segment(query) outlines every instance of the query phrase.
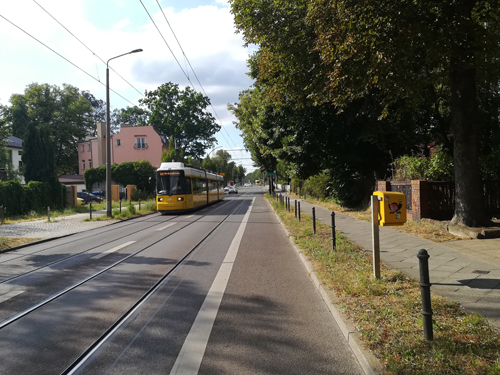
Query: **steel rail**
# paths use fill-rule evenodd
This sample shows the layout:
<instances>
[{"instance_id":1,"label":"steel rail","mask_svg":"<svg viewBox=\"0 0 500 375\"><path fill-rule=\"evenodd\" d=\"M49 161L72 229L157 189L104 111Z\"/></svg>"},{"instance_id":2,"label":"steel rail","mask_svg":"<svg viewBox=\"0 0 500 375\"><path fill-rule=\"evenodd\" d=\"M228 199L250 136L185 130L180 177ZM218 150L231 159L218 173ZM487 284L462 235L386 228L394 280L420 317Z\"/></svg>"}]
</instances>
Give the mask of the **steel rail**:
<instances>
[{"instance_id":1,"label":"steel rail","mask_svg":"<svg viewBox=\"0 0 500 375\"><path fill-rule=\"evenodd\" d=\"M185 263L190 255L223 224L226 220L243 206L246 201L243 201L234 209L203 238L194 246L186 254L176 265L163 276L146 292L125 312L98 338L91 344L87 348L78 358L61 373L61 375L74 375L80 368L93 354L102 345L124 324L126 323L128 319L134 315L136 311L154 295L156 291L160 289L173 273L179 269L181 265Z\"/></svg>"}]
</instances>

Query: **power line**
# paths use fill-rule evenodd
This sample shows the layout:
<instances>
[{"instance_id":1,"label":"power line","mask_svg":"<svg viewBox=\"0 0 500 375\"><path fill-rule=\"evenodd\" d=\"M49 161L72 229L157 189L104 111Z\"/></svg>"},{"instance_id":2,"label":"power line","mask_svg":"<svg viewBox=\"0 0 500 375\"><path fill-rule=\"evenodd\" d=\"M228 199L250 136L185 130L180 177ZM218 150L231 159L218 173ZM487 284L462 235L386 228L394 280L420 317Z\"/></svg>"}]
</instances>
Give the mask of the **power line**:
<instances>
[{"instance_id":1,"label":"power line","mask_svg":"<svg viewBox=\"0 0 500 375\"><path fill-rule=\"evenodd\" d=\"M185 53L176 35L165 14L158 1L159 0L155 0L162 13L168 25L178 44L184 56L195 76L197 81L201 88L204 94L208 97L208 96L195 71ZM221 120L212 104L210 103L214 113L221 124L222 127L226 133L233 144L235 146L236 146L235 142L232 139L226 129L225 129ZM223 134L224 140L225 138Z\"/></svg>"},{"instance_id":2,"label":"power line","mask_svg":"<svg viewBox=\"0 0 500 375\"><path fill-rule=\"evenodd\" d=\"M32 0L44 11L62 27L78 41L103 63L106 64L106 62L100 57L95 53L84 43L77 37L66 27L60 22L49 12L44 8L35 0ZM124 81L142 96L144 97L144 95L136 88L117 72L111 67L109 68L115 73ZM100 82L99 78L98 81Z\"/></svg>"},{"instance_id":3,"label":"power line","mask_svg":"<svg viewBox=\"0 0 500 375\"><path fill-rule=\"evenodd\" d=\"M194 75L204 94L208 97L208 96L196 73L182 47L176 35L165 14L158 1L159 0L155 0L166 21L180 48L185 59L188 63ZM163 36L158 27L152 18L141 0L140 1L144 8L148 14L151 20L160 34L173 56L179 66L186 77L189 83L194 87L193 83L188 75L184 70L170 47ZM221 127L226 133L229 138L235 147L237 147L236 143L234 142L225 128L217 112L210 101L210 105L216 117L220 121ZM224 135L221 131L221 134L228 145L229 143Z\"/></svg>"},{"instance_id":4,"label":"power line","mask_svg":"<svg viewBox=\"0 0 500 375\"><path fill-rule=\"evenodd\" d=\"M8 19L2 15L0 15L0 17L1 17L11 24L36 41L57 55L62 58L75 67L87 75L101 84L101 85L106 86L106 85L96 78L72 62L71 61L54 50L20 27L12 22ZM111 89L110 90L120 97L134 106L136 106L137 105L133 103L115 91Z\"/></svg>"}]
</instances>

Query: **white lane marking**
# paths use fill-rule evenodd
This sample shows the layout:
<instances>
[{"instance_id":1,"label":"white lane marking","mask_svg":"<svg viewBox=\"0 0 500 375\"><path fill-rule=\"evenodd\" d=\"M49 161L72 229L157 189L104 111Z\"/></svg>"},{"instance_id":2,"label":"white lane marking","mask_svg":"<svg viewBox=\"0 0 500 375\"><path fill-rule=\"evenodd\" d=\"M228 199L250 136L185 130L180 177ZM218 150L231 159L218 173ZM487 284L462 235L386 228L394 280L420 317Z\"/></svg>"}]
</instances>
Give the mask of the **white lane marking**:
<instances>
[{"instance_id":1,"label":"white lane marking","mask_svg":"<svg viewBox=\"0 0 500 375\"><path fill-rule=\"evenodd\" d=\"M246 226L255 198L253 198L252 202L229 248L225 258L203 303L190 331L187 336L170 374L171 375L180 375L197 374L199 370L206 348L211 331L223 297Z\"/></svg>"},{"instance_id":2,"label":"white lane marking","mask_svg":"<svg viewBox=\"0 0 500 375\"><path fill-rule=\"evenodd\" d=\"M156 231L160 231L172 226L176 225L176 223L171 223L167 225L157 229Z\"/></svg>"},{"instance_id":3,"label":"white lane marking","mask_svg":"<svg viewBox=\"0 0 500 375\"><path fill-rule=\"evenodd\" d=\"M90 258L91 259L99 259L109 254L117 251L136 242L137 241L130 241L125 243L108 250L107 250L102 253Z\"/></svg>"},{"instance_id":4,"label":"white lane marking","mask_svg":"<svg viewBox=\"0 0 500 375\"><path fill-rule=\"evenodd\" d=\"M186 216L185 218L191 218L195 215L188 215L190 216Z\"/></svg>"},{"instance_id":5,"label":"white lane marking","mask_svg":"<svg viewBox=\"0 0 500 375\"><path fill-rule=\"evenodd\" d=\"M24 290L22 291L12 291L2 295L0 295L0 303L4 302L21 294L25 292Z\"/></svg>"}]
</instances>

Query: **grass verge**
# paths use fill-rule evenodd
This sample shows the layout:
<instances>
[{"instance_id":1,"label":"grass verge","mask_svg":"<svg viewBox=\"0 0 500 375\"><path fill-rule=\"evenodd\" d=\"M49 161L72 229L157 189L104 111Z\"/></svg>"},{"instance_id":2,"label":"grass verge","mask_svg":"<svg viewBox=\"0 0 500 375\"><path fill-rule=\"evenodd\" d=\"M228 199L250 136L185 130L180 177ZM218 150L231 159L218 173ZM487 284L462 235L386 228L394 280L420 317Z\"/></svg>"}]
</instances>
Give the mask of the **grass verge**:
<instances>
[{"instance_id":1,"label":"grass verge","mask_svg":"<svg viewBox=\"0 0 500 375\"><path fill-rule=\"evenodd\" d=\"M14 238L4 237L0 237L0 251L3 250L22 245L28 243L37 241L41 239L42 238L28 238L24 237Z\"/></svg>"},{"instance_id":2,"label":"grass verge","mask_svg":"<svg viewBox=\"0 0 500 375\"><path fill-rule=\"evenodd\" d=\"M301 223L296 219L293 212L288 213L282 205L266 196L294 240L296 244L310 260L324 287L333 291L340 301L340 307L348 318L352 320L368 346L384 365L388 374L417 374L421 375L440 374L500 375L500 336L481 316L466 313L459 305L434 295L432 297L434 341L426 342L423 337L419 284L399 271L386 268L382 265L382 279L375 279L372 274L371 256L353 244L339 232L336 234L337 252L331 250L330 227L317 222L317 235L312 234L312 217L302 214Z\"/></svg>"}]
</instances>

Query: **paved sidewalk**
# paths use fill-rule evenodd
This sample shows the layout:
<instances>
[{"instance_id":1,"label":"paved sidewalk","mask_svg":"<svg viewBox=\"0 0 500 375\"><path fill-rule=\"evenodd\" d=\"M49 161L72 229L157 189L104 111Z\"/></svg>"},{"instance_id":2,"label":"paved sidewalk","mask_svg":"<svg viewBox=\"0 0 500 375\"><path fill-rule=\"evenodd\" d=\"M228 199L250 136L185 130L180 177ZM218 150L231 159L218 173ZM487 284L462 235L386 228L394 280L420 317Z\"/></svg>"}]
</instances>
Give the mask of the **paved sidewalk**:
<instances>
[{"instance_id":1,"label":"paved sidewalk","mask_svg":"<svg viewBox=\"0 0 500 375\"><path fill-rule=\"evenodd\" d=\"M420 249L426 249L430 256L429 260L431 291L459 303L467 310L485 317L500 332L500 239L463 240L446 242L440 244L387 227L380 227L380 241L381 261L392 268L398 269L419 281L419 268L417 254ZM345 214L335 213L336 230L340 231L351 240L367 251L372 251L372 234L371 223L357 220ZM331 211L315 205L316 209L316 219L331 226ZM312 215L312 205L301 200L301 211L307 214Z\"/></svg>"},{"instance_id":2,"label":"paved sidewalk","mask_svg":"<svg viewBox=\"0 0 500 375\"><path fill-rule=\"evenodd\" d=\"M51 218L51 223L44 219L12 224L6 224L0 225L0 237L15 237L38 238L43 239L59 237L92 229L108 225L116 222L116 220L96 221L83 221L90 217L89 213L78 214ZM105 211L96 211L92 213L93 217L105 215Z\"/></svg>"}]
</instances>

